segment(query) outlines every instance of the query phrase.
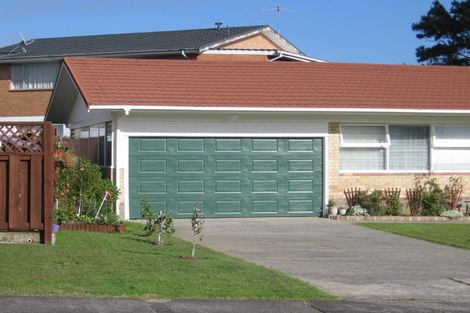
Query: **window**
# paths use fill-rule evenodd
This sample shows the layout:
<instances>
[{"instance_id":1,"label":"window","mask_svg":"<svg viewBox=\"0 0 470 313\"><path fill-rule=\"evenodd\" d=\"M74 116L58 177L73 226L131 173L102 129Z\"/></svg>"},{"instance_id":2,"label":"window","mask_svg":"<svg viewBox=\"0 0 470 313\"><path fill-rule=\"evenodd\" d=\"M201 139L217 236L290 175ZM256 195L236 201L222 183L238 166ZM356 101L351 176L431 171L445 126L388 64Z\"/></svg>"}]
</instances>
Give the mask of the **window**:
<instances>
[{"instance_id":1,"label":"window","mask_svg":"<svg viewBox=\"0 0 470 313\"><path fill-rule=\"evenodd\" d=\"M341 126L341 139L340 162L342 170L382 170L386 168L386 160L385 156L386 152L386 148L389 144L387 134L386 126L382 125L377 126L373 125L369 126L361 126L363 125L351 126Z\"/></svg>"},{"instance_id":2,"label":"window","mask_svg":"<svg viewBox=\"0 0 470 313\"><path fill-rule=\"evenodd\" d=\"M406 126L384 125L343 125L341 129L340 170L425 170L429 169L429 126Z\"/></svg>"},{"instance_id":3,"label":"window","mask_svg":"<svg viewBox=\"0 0 470 313\"><path fill-rule=\"evenodd\" d=\"M435 170L470 170L470 126L434 126L432 168Z\"/></svg>"},{"instance_id":4,"label":"window","mask_svg":"<svg viewBox=\"0 0 470 313\"><path fill-rule=\"evenodd\" d=\"M112 132L112 126L111 122L104 123L72 130L73 136L75 140L75 149L78 154L94 163L104 167L107 167L111 166Z\"/></svg>"},{"instance_id":5,"label":"window","mask_svg":"<svg viewBox=\"0 0 470 313\"><path fill-rule=\"evenodd\" d=\"M59 69L59 63L29 63L25 64L13 64L11 67L11 90L24 90L47 89L53 89L55 81L57 77Z\"/></svg>"}]
</instances>

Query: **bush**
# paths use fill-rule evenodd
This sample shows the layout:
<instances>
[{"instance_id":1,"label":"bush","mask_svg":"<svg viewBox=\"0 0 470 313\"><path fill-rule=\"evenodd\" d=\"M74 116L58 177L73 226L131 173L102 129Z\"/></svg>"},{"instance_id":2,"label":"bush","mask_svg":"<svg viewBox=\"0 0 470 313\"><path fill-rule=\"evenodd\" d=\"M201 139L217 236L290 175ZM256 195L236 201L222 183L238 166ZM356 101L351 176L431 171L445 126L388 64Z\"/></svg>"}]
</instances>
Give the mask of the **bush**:
<instances>
[{"instance_id":1,"label":"bush","mask_svg":"<svg viewBox=\"0 0 470 313\"><path fill-rule=\"evenodd\" d=\"M385 210L384 209L384 196L382 191L378 190L373 190L370 194L368 190L366 191L361 191L357 193L357 203L359 206L367 211L369 215L374 216L383 215Z\"/></svg>"},{"instance_id":2,"label":"bush","mask_svg":"<svg viewBox=\"0 0 470 313\"><path fill-rule=\"evenodd\" d=\"M144 197L141 200L142 209L143 208L141 213L143 218L146 219L147 223L144 227L144 230L147 237L155 233L156 233L155 244L160 246L164 245L167 238L174 234L175 230L173 219L169 213L160 211L159 213L155 214L153 212L148 201Z\"/></svg>"},{"instance_id":3,"label":"bush","mask_svg":"<svg viewBox=\"0 0 470 313\"><path fill-rule=\"evenodd\" d=\"M443 212L447 210L448 206L447 200L448 198L447 192L440 186L436 179L428 175L417 175L415 178L415 184L414 188L419 194L418 198L422 199L421 200L421 215L430 216L439 216Z\"/></svg>"},{"instance_id":4,"label":"bush","mask_svg":"<svg viewBox=\"0 0 470 313\"><path fill-rule=\"evenodd\" d=\"M56 173L56 199L57 203L56 222L61 223L74 220L78 221L85 219L89 222L93 222L105 224L117 224L120 218L115 214L114 205L119 196L119 191L110 179L103 179L101 175L101 170L99 166L85 159L80 159L76 168L57 168ZM97 217L98 209L102 203L102 208ZM105 201L102 200L107 194ZM82 217L78 216L85 216L88 218Z\"/></svg>"},{"instance_id":5,"label":"bush","mask_svg":"<svg viewBox=\"0 0 470 313\"><path fill-rule=\"evenodd\" d=\"M386 215L397 216L402 214L402 205L401 200L398 194L394 193L389 197L385 200L385 204L384 215Z\"/></svg>"}]
</instances>

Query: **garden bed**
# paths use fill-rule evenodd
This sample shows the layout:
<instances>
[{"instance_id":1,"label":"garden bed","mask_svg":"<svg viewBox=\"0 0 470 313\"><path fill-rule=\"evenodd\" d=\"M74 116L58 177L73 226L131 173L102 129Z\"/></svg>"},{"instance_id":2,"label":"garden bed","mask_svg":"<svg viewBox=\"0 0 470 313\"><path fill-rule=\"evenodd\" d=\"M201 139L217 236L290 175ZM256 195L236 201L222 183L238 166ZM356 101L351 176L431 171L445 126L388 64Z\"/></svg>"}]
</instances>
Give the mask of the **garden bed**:
<instances>
[{"instance_id":1,"label":"garden bed","mask_svg":"<svg viewBox=\"0 0 470 313\"><path fill-rule=\"evenodd\" d=\"M470 216L466 216L452 219L447 217L441 216L342 216L336 215L338 216L329 216L329 219L337 220L352 221L380 221L389 222L393 221L408 222L470 222Z\"/></svg>"},{"instance_id":2,"label":"garden bed","mask_svg":"<svg viewBox=\"0 0 470 313\"><path fill-rule=\"evenodd\" d=\"M69 223L65 223L60 225L60 230L67 231L82 231L91 232L112 233L124 233L125 229L125 224L110 225L102 224L95 224L83 223L71 222Z\"/></svg>"}]
</instances>

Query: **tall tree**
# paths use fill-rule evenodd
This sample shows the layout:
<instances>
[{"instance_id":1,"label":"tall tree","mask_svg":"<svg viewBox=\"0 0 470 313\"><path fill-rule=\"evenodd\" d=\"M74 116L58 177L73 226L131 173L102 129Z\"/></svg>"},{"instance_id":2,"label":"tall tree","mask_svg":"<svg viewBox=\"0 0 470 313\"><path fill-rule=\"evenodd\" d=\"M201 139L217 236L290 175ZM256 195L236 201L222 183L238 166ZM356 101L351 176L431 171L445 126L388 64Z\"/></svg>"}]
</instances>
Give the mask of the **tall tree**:
<instances>
[{"instance_id":1,"label":"tall tree","mask_svg":"<svg viewBox=\"0 0 470 313\"><path fill-rule=\"evenodd\" d=\"M450 11L447 10L440 2L436 0L427 14L422 16L420 22L412 24L412 29L417 32L416 37L419 39L425 39L433 42L435 45L419 46L416 50L417 62L429 64L452 65L457 65L470 66L470 0L456 1L452 1Z\"/></svg>"}]
</instances>

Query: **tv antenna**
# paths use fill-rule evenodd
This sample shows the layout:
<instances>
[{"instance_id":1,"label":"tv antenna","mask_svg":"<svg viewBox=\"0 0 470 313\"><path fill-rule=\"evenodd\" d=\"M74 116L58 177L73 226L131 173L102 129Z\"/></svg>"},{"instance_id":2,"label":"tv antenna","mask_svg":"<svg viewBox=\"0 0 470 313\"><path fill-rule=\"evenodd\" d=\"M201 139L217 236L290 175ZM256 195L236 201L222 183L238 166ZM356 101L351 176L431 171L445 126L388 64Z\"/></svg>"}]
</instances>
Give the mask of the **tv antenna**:
<instances>
[{"instance_id":1,"label":"tv antenna","mask_svg":"<svg viewBox=\"0 0 470 313\"><path fill-rule=\"evenodd\" d=\"M277 6L272 7L264 8L260 10L261 12L270 13L275 13L278 18L279 20L281 16L281 15L285 13L288 13L295 12L295 10L292 10L288 8L277 5ZM278 19L278 23L277 32L279 32L279 28L280 22Z\"/></svg>"}]
</instances>

